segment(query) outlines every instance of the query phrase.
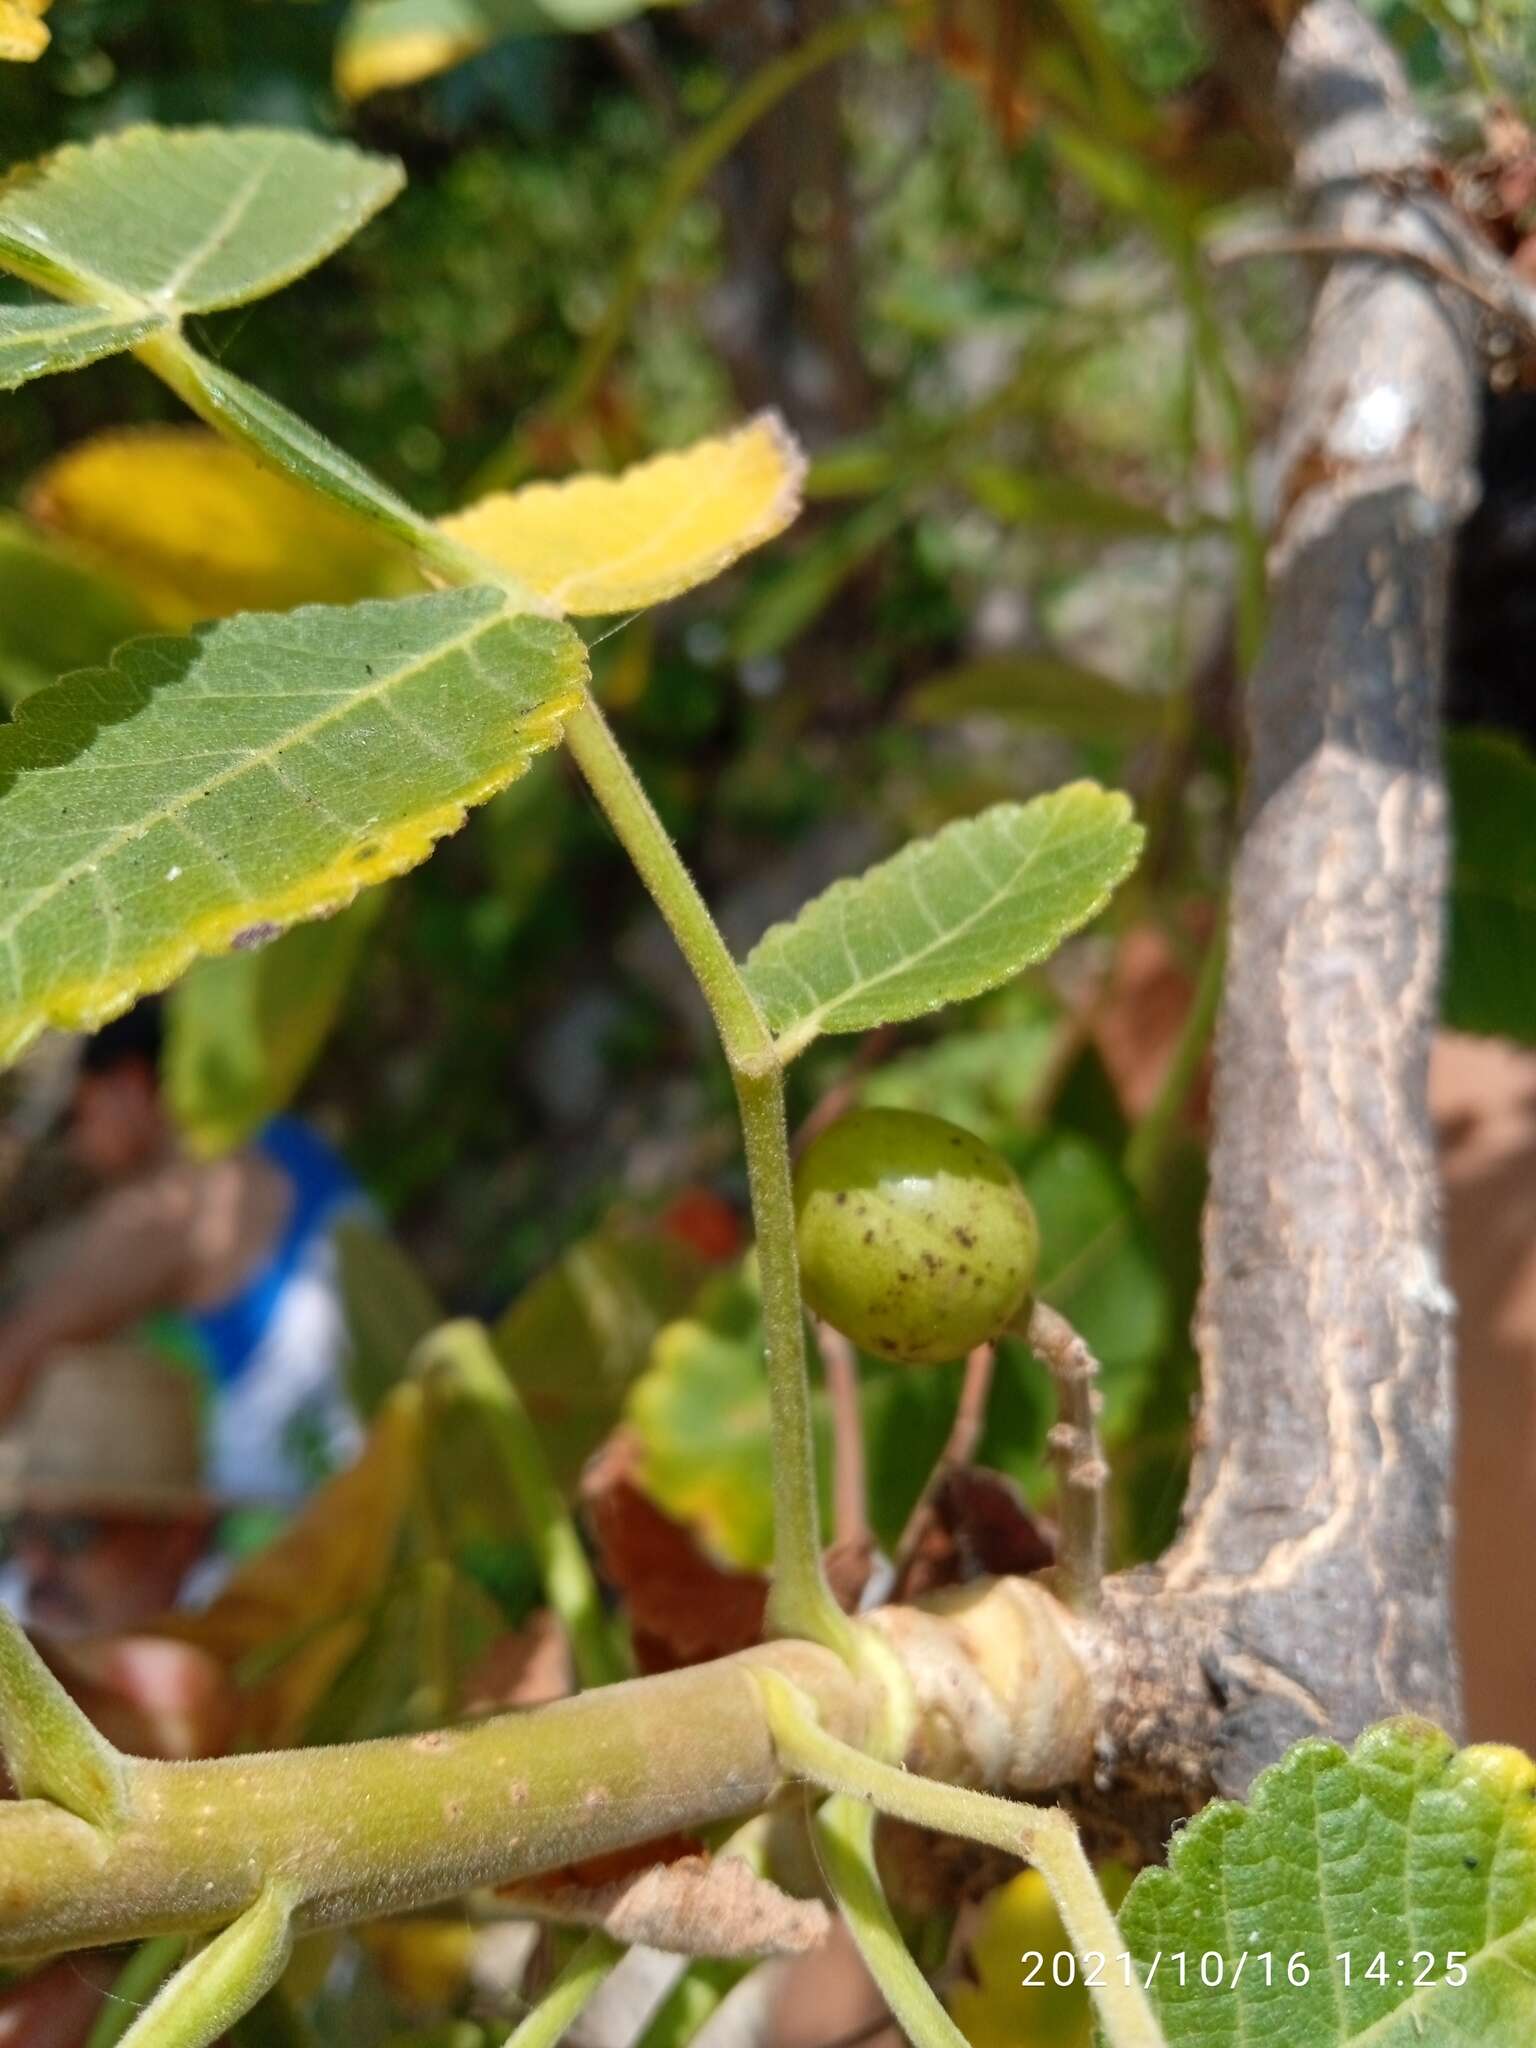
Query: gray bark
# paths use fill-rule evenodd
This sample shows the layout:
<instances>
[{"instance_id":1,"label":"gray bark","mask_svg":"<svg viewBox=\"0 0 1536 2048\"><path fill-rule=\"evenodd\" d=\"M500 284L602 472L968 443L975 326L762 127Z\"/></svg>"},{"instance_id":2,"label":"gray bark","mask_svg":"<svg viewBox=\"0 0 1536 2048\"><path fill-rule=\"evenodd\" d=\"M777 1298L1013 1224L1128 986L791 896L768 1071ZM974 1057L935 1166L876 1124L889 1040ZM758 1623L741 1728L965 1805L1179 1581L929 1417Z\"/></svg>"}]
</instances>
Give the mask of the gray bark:
<instances>
[{"instance_id":1,"label":"gray bark","mask_svg":"<svg viewBox=\"0 0 1536 2048\"><path fill-rule=\"evenodd\" d=\"M1295 1739L1320 1732L1345 1740L1390 1712L1417 1711L1455 1731L1461 1714L1450 1601L1451 1303L1440 1278L1436 1181L1426 1103L1427 1056L1436 1015L1448 828L1438 737L1446 603L1454 529L1474 503L1480 369L1470 303L1419 267L1353 255L1330 264L1279 434L1282 482L1271 546L1271 630L1246 694L1248 757L1243 834L1232 881L1230 957L1217 1041L1212 1170L1198 1329L1203 1391L1191 1487L1179 1541L1160 1567L1115 1589L1127 1658L1116 1657L1103 1778L1138 1780L1161 1807L1206 1790L1238 1794ZM1466 233L1428 186L1430 155L1393 52L1347 0L1310 0L1267 57L1249 43L1242 59L1292 153L1294 187L1316 227L1420 247L1455 265Z\"/></svg>"}]
</instances>

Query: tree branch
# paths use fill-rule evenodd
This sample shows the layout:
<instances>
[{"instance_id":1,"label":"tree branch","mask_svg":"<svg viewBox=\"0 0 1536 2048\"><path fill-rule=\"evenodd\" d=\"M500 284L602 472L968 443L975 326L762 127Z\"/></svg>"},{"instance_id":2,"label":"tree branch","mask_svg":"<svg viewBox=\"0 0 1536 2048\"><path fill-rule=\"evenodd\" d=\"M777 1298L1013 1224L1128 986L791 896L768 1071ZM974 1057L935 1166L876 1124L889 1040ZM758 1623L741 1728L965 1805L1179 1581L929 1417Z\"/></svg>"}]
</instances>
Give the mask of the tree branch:
<instances>
[{"instance_id":1,"label":"tree branch","mask_svg":"<svg viewBox=\"0 0 1536 2048\"><path fill-rule=\"evenodd\" d=\"M857 1679L837 1655L803 1642L780 1642L706 1665L615 1685L543 1707L418 1736L173 1765L122 1759L123 1818L95 1826L44 1798L0 1803L0 1962L230 1924L275 1883L292 1896L296 1931L403 1911L761 1809L785 1784L753 1673L771 1669L814 1702L822 1725L839 1739L868 1746L884 1736L889 1710L874 1679ZM878 1616L879 1658L903 1665L918 1703L908 1754L912 1767L1007 1791L1038 1790L1077 1776L1092 1744L1091 1695L1070 1621L1046 1592L1015 1580L941 1594L926 1608L887 1608Z\"/></svg>"},{"instance_id":2,"label":"tree branch","mask_svg":"<svg viewBox=\"0 0 1536 2048\"><path fill-rule=\"evenodd\" d=\"M1112 1723L1105 1748L1141 1784L1238 1793L1296 1738L1324 1731L1343 1740L1386 1713L1413 1709L1455 1729L1460 1704L1450 1616L1451 1302L1440 1279L1435 1177L1426 1104L1426 1056L1436 1020L1447 813L1438 744L1445 606L1454 529L1472 506L1480 374L1466 299L1417 267L1343 254L1325 277L1279 434L1282 482L1270 556L1272 629L1248 689L1249 762L1244 831L1232 881L1230 958L1217 1043L1214 1145L1199 1326L1204 1398L1182 1536L1161 1569L1115 1587L1121 1652L1102 1680ZM1291 148L1295 187L1321 234L1418 248L1465 271L1467 232L1429 187L1431 160L1394 53L1347 0L1309 0L1264 61L1242 54Z\"/></svg>"}]
</instances>

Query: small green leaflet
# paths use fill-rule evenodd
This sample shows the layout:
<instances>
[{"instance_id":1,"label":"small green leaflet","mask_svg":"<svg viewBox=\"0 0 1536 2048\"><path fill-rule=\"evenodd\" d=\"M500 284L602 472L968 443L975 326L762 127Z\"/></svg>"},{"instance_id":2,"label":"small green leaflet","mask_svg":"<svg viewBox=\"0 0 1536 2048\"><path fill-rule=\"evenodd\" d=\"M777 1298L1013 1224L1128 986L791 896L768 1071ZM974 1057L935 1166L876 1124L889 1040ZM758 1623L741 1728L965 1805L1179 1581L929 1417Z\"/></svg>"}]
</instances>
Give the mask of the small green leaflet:
<instances>
[{"instance_id":1,"label":"small green leaflet","mask_svg":"<svg viewBox=\"0 0 1536 2048\"><path fill-rule=\"evenodd\" d=\"M84 670L30 697L0 739L0 1062L14 1059L46 1025L91 1029L174 977L197 955L259 945L293 922L339 909L365 886L413 866L478 803L512 780L535 754L555 744L587 674L583 644L564 623L507 612L502 592L479 588L277 614L243 614L185 637L130 641L107 668Z\"/></svg>"},{"instance_id":2,"label":"small green leaflet","mask_svg":"<svg viewBox=\"0 0 1536 2048\"><path fill-rule=\"evenodd\" d=\"M1536 2036L1536 1765L1513 1748L1485 1744L1461 1751L1430 1723L1404 1718L1369 1729L1350 1753L1327 1741L1304 1741L1255 1781L1248 1806L1214 1803L1173 1838L1167 1866L1138 1877L1119 1915L1126 1946L1146 1977L1154 1954L1165 1958L1149 1988L1171 2048L1269 2042L1277 2048L1419 2048L1467 2041L1488 2048L1526 2048ZM1184 1983L1167 1959L1185 1954Z\"/></svg>"},{"instance_id":3,"label":"small green leaflet","mask_svg":"<svg viewBox=\"0 0 1536 2048\"><path fill-rule=\"evenodd\" d=\"M146 310L143 314L126 317L121 311L97 306L4 304L0 306L0 389L10 390L37 376L70 370L134 346L170 323L167 315Z\"/></svg>"},{"instance_id":4,"label":"small green leaflet","mask_svg":"<svg viewBox=\"0 0 1536 2048\"><path fill-rule=\"evenodd\" d=\"M404 177L397 163L295 131L255 128L129 128L85 146L73 145L12 172L0 186L0 266L71 304L66 309L11 307L0 310L0 377L11 383L134 345L185 314L238 305L283 286L328 256L397 193Z\"/></svg>"},{"instance_id":5,"label":"small green leaflet","mask_svg":"<svg viewBox=\"0 0 1536 2048\"><path fill-rule=\"evenodd\" d=\"M1083 781L1023 805L1004 803L913 843L859 879L837 882L789 922L770 928L746 961L745 976L787 1062L823 1033L854 1032L913 1018L995 987L1048 956L1065 937L1095 916L1138 858L1143 835L1124 796Z\"/></svg>"}]
</instances>

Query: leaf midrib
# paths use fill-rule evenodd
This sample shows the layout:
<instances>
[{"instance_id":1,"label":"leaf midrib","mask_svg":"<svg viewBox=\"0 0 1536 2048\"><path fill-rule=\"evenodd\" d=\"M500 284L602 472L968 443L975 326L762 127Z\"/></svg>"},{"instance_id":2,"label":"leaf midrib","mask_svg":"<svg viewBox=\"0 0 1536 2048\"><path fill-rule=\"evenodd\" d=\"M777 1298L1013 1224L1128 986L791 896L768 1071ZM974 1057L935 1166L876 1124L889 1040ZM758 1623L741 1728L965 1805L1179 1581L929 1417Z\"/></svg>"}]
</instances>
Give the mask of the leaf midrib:
<instances>
[{"instance_id":1,"label":"leaf midrib","mask_svg":"<svg viewBox=\"0 0 1536 2048\"><path fill-rule=\"evenodd\" d=\"M794 1024L775 1036L782 1058L790 1059L818 1035L822 1021L855 996L862 996L899 975L910 973L933 953L963 937L968 930L1013 892L1042 854L1055 841L1056 831L1044 835L1003 884L994 887L973 857L967 854L973 867L993 891L971 914L937 934L934 938L889 967L856 983L836 996L823 1001Z\"/></svg>"},{"instance_id":2,"label":"leaf midrib","mask_svg":"<svg viewBox=\"0 0 1536 2048\"><path fill-rule=\"evenodd\" d=\"M161 285L156 287L148 303L171 306L179 303L178 294L187 281L229 240L267 179L280 151L271 147L255 166L245 183L233 196L218 219L213 223L203 241L184 256Z\"/></svg>"},{"instance_id":3,"label":"leaf midrib","mask_svg":"<svg viewBox=\"0 0 1536 2048\"><path fill-rule=\"evenodd\" d=\"M100 868L124 848L147 835L156 826L176 819L212 792L260 768L268 767L285 753L364 704L372 702L433 663L471 645L478 637L512 615L500 606L466 630L360 690L347 693L337 706L289 730L278 740L258 750L246 751L228 768L150 814L119 829L116 834L33 893L10 918L0 922L0 939L13 939L22 925L73 881ZM46 766L30 771L24 765L19 772L48 772Z\"/></svg>"}]
</instances>

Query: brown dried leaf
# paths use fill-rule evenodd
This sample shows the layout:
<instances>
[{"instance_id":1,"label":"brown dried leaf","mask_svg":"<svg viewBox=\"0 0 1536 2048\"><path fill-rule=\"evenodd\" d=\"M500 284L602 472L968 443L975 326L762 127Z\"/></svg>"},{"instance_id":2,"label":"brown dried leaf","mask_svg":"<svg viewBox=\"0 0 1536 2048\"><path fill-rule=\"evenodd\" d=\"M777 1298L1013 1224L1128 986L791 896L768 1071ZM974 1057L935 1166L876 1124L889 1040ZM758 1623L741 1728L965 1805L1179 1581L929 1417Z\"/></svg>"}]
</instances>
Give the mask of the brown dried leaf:
<instances>
[{"instance_id":1,"label":"brown dried leaf","mask_svg":"<svg viewBox=\"0 0 1536 2048\"><path fill-rule=\"evenodd\" d=\"M1029 1511L1017 1486L1004 1475L983 1467L953 1466L941 1477L920 1509L894 1597L907 1602L942 1587L981 1577L1023 1575L1043 1569L1054 1562L1054 1547Z\"/></svg>"},{"instance_id":2,"label":"brown dried leaf","mask_svg":"<svg viewBox=\"0 0 1536 2048\"><path fill-rule=\"evenodd\" d=\"M416 1478L420 1437L420 1394L416 1387L402 1387L382 1405L359 1460L327 1483L279 1537L238 1569L217 1599L201 1614L171 1617L156 1630L203 1648L234 1676L240 1688L235 1747L278 1747L295 1739L367 1632L366 1610L377 1598L393 1569L397 1539ZM259 1675L241 1680L240 1667L260 1665Z\"/></svg>"},{"instance_id":3,"label":"brown dried leaf","mask_svg":"<svg viewBox=\"0 0 1536 2048\"><path fill-rule=\"evenodd\" d=\"M628 1432L616 1433L590 1463L582 1477L582 1504L604 1578L625 1598L638 1667L645 1674L709 1660L751 1646L761 1638L768 1584L762 1576L717 1565L702 1552L691 1532L656 1506L635 1481L640 1449Z\"/></svg>"},{"instance_id":4,"label":"brown dried leaf","mask_svg":"<svg viewBox=\"0 0 1536 2048\"><path fill-rule=\"evenodd\" d=\"M588 1463L581 1484L581 1502L603 1577L625 1600L638 1670L646 1675L706 1661L747 1648L761 1640L768 1590L766 1577L718 1564L702 1550L694 1533L657 1506L636 1481L641 1449L633 1435L619 1430ZM862 1538L830 1547L825 1559L830 1587L845 1611L855 1611L873 1564L873 1541Z\"/></svg>"},{"instance_id":5,"label":"brown dried leaf","mask_svg":"<svg viewBox=\"0 0 1536 2048\"><path fill-rule=\"evenodd\" d=\"M656 1864L606 1885L586 1886L539 1881L502 1887L499 1894L536 1918L600 1928L621 1943L646 1945L676 1954L751 1961L806 1953L824 1942L832 1922L821 1902L794 1900L735 1856L690 1855L680 1860Z\"/></svg>"},{"instance_id":6,"label":"brown dried leaf","mask_svg":"<svg viewBox=\"0 0 1536 2048\"><path fill-rule=\"evenodd\" d=\"M575 1688L568 1638L549 1609L538 1610L520 1630L495 1640L472 1668L464 1680L464 1712L472 1715L497 1711L505 1708L533 1706L569 1695Z\"/></svg>"}]
</instances>

